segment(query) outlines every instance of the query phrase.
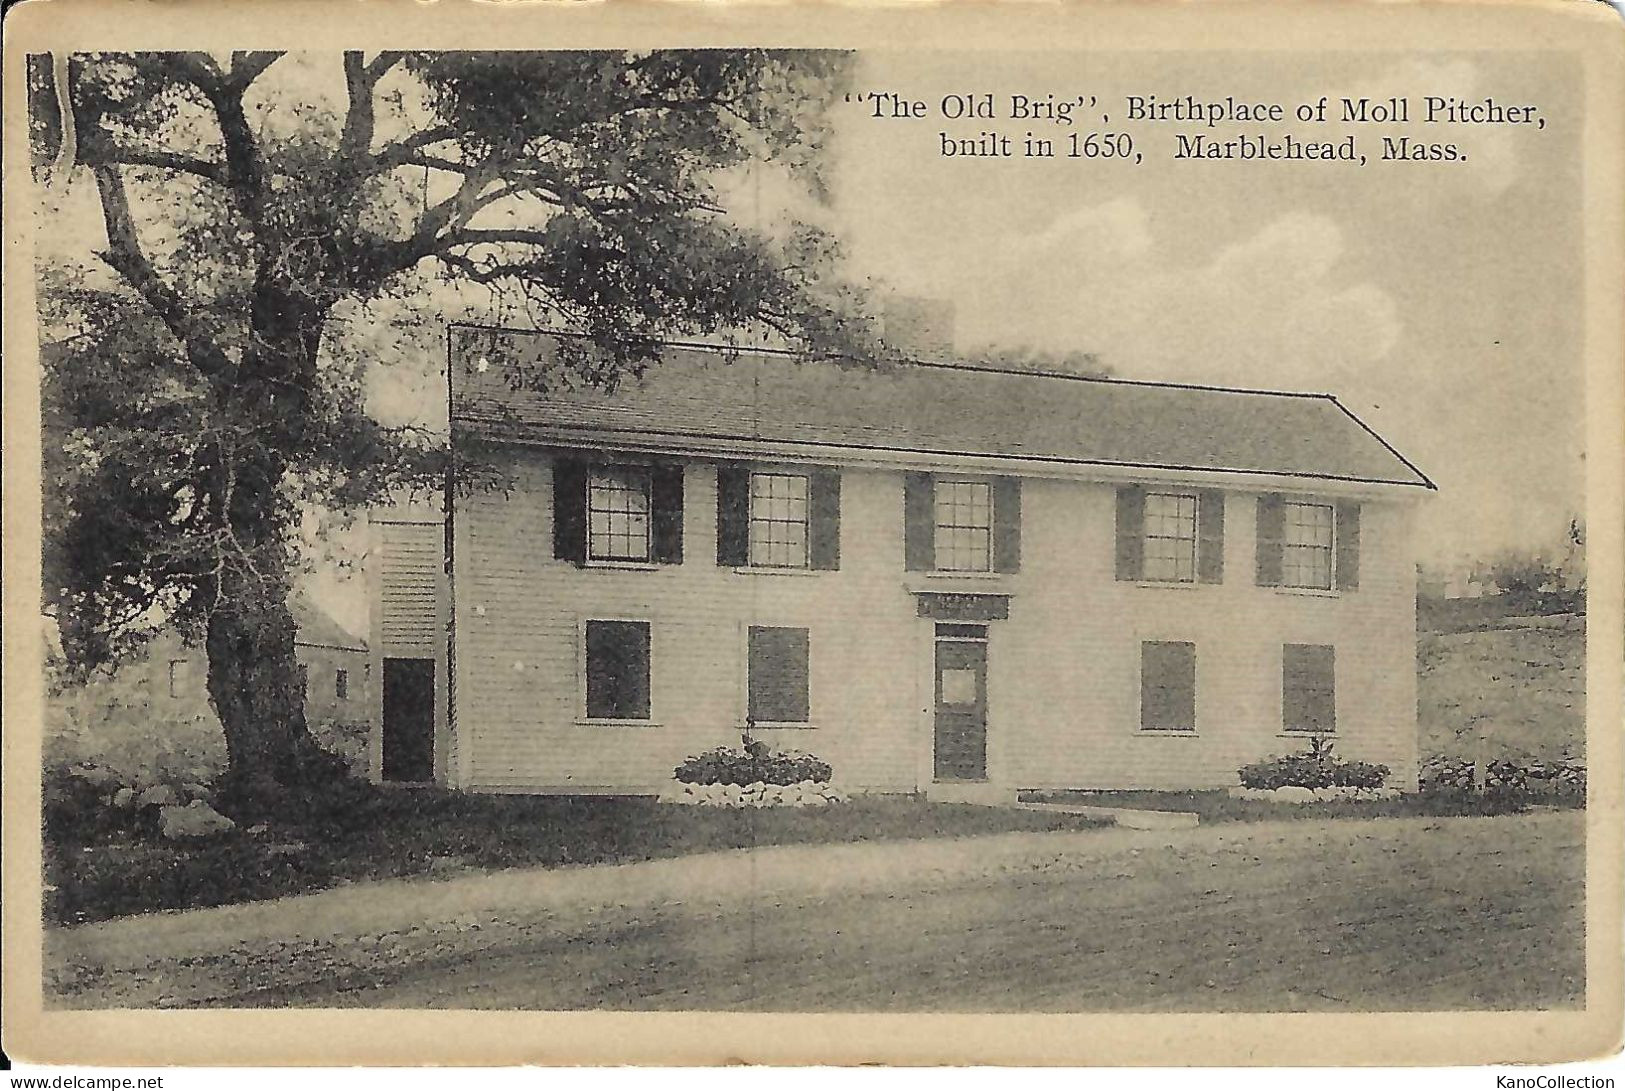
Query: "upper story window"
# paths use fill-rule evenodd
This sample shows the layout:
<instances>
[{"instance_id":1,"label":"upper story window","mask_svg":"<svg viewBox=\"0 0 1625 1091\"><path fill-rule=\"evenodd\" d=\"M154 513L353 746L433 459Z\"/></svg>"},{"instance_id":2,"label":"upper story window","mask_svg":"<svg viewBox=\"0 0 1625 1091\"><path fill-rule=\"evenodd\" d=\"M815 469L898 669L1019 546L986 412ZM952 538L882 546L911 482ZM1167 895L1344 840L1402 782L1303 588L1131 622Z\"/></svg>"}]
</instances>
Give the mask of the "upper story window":
<instances>
[{"instance_id":1,"label":"upper story window","mask_svg":"<svg viewBox=\"0 0 1625 1091\"><path fill-rule=\"evenodd\" d=\"M553 557L580 565L596 562L629 563L637 566L682 564L683 557L685 476L683 464L670 460L630 461L613 465L594 464L565 452L553 460Z\"/></svg>"},{"instance_id":2,"label":"upper story window","mask_svg":"<svg viewBox=\"0 0 1625 1091\"><path fill-rule=\"evenodd\" d=\"M1197 498L1195 494L1150 492L1146 494L1144 508L1144 535L1142 579L1152 581L1195 582L1197 566Z\"/></svg>"},{"instance_id":3,"label":"upper story window","mask_svg":"<svg viewBox=\"0 0 1625 1091\"><path fill-rule=\"evenodd\" d=\"M595 560L646 561L650 560L650 473L647 467L595 467L589 472L587 493L589 558Z\"/></svg>"},{"instance_id":4,"label":"upper story window","mask_svg":"<svg viewBox=\"0 0 1625 1091\"><path fill-rule=\"evenodd\" d=\"M1256 583L1260 586L1322 590L1353 591L1359 588L1362 550L1361 504L1351 501L1320 502L1312 498L1301 499L1275 494L1262 494L1257 501L1257 524Z\"/></svg>"},{"instance_id":5,"label":"upper story window","mask_svg":"<svg viewBox=\"0 0 1625 1091\"><path fill-rule=\"evenodd\" d=\"M836 570L840 568L841 475L838 471L821 467L754 469L745 465L725 464L717 466L717 564L733 568L796 570Z\"/></svg>"},{"instance_id":6,"label":"upper story window","mask_svg":"<svg viewBox=\"0 0 1625 1091\"><path fill-rule=\"evenodd\" d=\"M749 563L756 566L782 568L806 568L809 564L809 479L808 475L777 472L752 472L750 476L749 517Z\"/></svg>"},{"instance_id":7,"label":"upper story window","mask_svg":"<svg viewBox=\"0 0 1625 1091\"><path fill-rule=\"evenodd\" d=\"M1330 505L1295 502L1288 502L1283 505L1282 586L1317 589L1331 589L1333 585L1335 509Z\"/></svg>"},{"instance_id":8,"label":"upper story window","mask_svg":"<svg viewBox=\"0 0 1625 1091\"><path fill-rule=\"evenodd\" d=\"M339 700L347 700L349 695L348 678L348 670L340 668L335 671L335 697Z\"/></svg>"},{"instance_id":9,"label":"upper story window","mask_svg":"<svg viewBox=\"0 0 1625 1091\"><path fill-rule=\"evenodd\" d=\"M1226 496L1221 490L1157 491L1134 483L1117 487L1115 533L1115 574L1117 580L1162 583L1223 583L1224 573Z\"/></svg>"},{"instance_id":10,"label":"upper story window","mask_svg":"<svg viewBox=\"0 0 1625 1091\"><path fill-rule=\"evenodd\" d=\"M931 473L911 472L904 475L904 567L910 571L953 573L1015 573L1021 568L1021 479L1011 476L975 478L940 477Z\"/></svg>"},{"instance_id":11,"label":"upper story window","mask_svg":"<svg viewBox=\"0 0 1625 1091\"><path fill-rule=\"evenodd\" d=\"M990 484L982 481L938 480L934 482L934 558L937 571L984 572L991 570L992 505Z\"/></svg>"}]
</instances>

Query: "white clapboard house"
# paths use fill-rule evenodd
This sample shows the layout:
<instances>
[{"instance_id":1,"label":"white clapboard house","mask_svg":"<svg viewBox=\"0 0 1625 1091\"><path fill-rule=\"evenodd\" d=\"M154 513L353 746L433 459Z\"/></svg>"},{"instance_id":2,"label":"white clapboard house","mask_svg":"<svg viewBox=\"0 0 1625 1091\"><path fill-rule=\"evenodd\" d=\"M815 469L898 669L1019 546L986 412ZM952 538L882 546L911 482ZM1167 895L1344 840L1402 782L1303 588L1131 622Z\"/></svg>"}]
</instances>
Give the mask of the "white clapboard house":
<instances>
[{"instance_id":1,"label":"white clapboard house","mask_svg":"<svg viewBox=\"0 0 1625 1091\"><path fill-rule=\"evenodd\" d=\"M525 369L544 366L568 335L454 330L448 368L453 444L504 470L506 490L454 490L443 511L377 511L373 651L381 680L374 766L385 778L517 793L644 793L659 790L685 755L754 736L827 759L847 788L969 798L1029 788L1186 788L1234 784L1241 764L1300 748L1309 734L1332 735L1339 755L1389 764L1400 787L1416 784L1414 511L1430 480L1332 397L910 363L871 368L802 361L784 353L671 344L644 376L608 393L560 383L539 394Z\"/></svg>"}]
</instances>

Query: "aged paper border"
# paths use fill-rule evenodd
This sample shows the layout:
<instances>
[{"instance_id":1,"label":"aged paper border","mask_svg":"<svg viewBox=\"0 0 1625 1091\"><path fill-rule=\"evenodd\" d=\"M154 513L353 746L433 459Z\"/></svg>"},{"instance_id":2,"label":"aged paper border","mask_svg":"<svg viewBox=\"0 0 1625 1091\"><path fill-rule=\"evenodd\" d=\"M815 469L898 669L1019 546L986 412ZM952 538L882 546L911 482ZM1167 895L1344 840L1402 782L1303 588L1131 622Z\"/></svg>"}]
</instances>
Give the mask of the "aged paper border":
<instances>
[{"instance_id":1,"label":"aged paper border","mask_svg":"<svg viewBox=\"0 0 1625 1091\"><path fill-rule=\"evenodd\" d=\"M1610 1054L1621 1042L1622 716L1622 594L1625 374L1625 26L1605 4L1552 0L1536 3L1099 5L1003 4L784 5L738 2L601 3L356 0L135 4L113 0L31 0L9 11L5 26L5 299L4 714L4 1011L7 1052L26 1061L120 1065L441 1064L602 1064L1441 1065L1576 1060ZM1585 71L1584 168L1586 236L1587 507L1590 596L1587 659L1588 754L1592 772L1587 825L1587 1007L1581 1012L1505 1013L975 1015L244 1011L42 1011L39 786L42 684L39 669L39 393L23 66L27 51L205 48L520 48L760 45L884 48L889 43L964 50L1226 50L1263 54L1275 51L1460 49L1565 52Z\"/></svg>"}]
</instances>

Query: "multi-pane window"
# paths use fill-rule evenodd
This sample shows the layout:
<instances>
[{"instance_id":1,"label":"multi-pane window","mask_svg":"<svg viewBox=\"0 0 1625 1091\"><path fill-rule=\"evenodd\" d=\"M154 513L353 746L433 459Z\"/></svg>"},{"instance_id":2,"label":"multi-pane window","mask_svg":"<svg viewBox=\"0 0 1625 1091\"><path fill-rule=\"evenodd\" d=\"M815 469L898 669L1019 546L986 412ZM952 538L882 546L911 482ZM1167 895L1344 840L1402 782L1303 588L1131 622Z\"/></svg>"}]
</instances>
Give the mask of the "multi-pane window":
<instances>
[{"instance_id":1,"label":"multi-pane window","mask_svg":"<svg viewBox=\"0 0 1625 1091\"><path fill-rule=\"evenodd\" d=\"M1290 731L1312 733L1331 733L1336 729L1335 698L1335 651L1332 645L1285 644L1283 648L1283 729Z\"/></svg>"},{"instance_id":2,"label":"multi-pane window","mask_svg":"<svg viewBox=\"0 0 1625 1091\"><path fill-rule=\"evenodd\" d=\"M751 626L748 631L747 698L749 719L754 723L806 724L809 719L809 636L807 628Z\"/></svg>"},{"instance_id":3,"label":"multi-pane window","mask_svg":"<svg viewBox=\"0 0 1625 1091\"><path fill-rule=\"evenodd\" d=\"M1282 584L1288 587L1330 589L1333 584L1335 510L1329 505L1288 502L1283 505Z\"/></svg>"},{"instance_id":4,"label":"multi-pane window","mask_svg":"<svg viewBox=\"0 0 1625 1091\"><path fill-rule=\"evenodd\" d=\"M1195 693L1195 670L1196 656L1194 643L1177 641L1144 641L1141 646L1141 728L1145 730L1168 731L1194 731L1196 726Z\"/></svg>"},{"instance_id":5,"label":"multi-pane window","mask_svg":"<svg viewBox=\"0 0 1625 1091\"><path fill-rule=\"evenodd\" d=\"M944 571L989 571L991 567L991 535L992 513L990 486L987 482L938 480L934 484L934 548L935 568Z\"/></svg>"},{"instance_id":6,"label":"multi-pane window","mask_svg":"<svg viewBox=\"0 0 1625 1091\"><path fill-rule=\"evenodd\" d=\"M335 673L335 699L344 700L348 698L348 671L345 669L337 669Z\"/></svg>"},{"instance_id":7,"label":"multi-pane window","mask_svg":"<svg viewBox=\"0 0 1625 1091\"><path fill-rule=\"evenodd\" d=\"M785 568L804 568L808 566L809 480L805 475L754 471L750 477L749 561L752 565Z\"/></svg>"},{"instance_id":8,"label":"multi-pane window","mask_svg":"<svg viewBox=\"0 0 1625 1091\"><path fill-rule=\"evenodd\" d=\"M650 474L647 468L637 467L593 468L588 481L589 556L596 560L647 561L650 557Z\"/></svg>"},{"instance_id":9,"label":"multi-pane window","mask_svg":"<svg viewBox=\"0 0 1625 1091\"><path fill-rule=\"evenodd\" d=\"M610 720L649 720L650 713L650 626L648 622L596 620L585 623L585 710L588 718Z\"/></svg>"},{"instance_id":10,"label":"multi-pane window","mask_svg":"<svg viewBox=\"0 0 1625 1091\"><path fill-rule=\"evenodd\" d=\"M1142 578L1149 581L1192 582L1196 579L1197 536L1197 496L1193 494L1147 493L1144 502L1144 541Z\"/></svg>"}]
</instances>

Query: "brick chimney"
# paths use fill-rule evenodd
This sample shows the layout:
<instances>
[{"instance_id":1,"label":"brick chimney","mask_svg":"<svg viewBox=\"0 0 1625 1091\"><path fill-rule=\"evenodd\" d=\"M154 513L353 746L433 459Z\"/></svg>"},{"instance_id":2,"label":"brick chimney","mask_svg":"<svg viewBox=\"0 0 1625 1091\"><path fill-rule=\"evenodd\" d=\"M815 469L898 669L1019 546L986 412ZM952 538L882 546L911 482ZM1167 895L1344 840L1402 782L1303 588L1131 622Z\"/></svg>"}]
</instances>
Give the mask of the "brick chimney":
<instances>
[{"instance_id":1,"label":"brick chimney","mask_svg":"<svg viewBox=\"0 0 1625 1091\"><path fill-rule=\"evenodd\" d=\"M892 352L903 358L930 361L950 360L955 356L954 307L952 301L894 294L885 301L881 310L881 330L883 339Z\"/></svg>"}]
</instances>

